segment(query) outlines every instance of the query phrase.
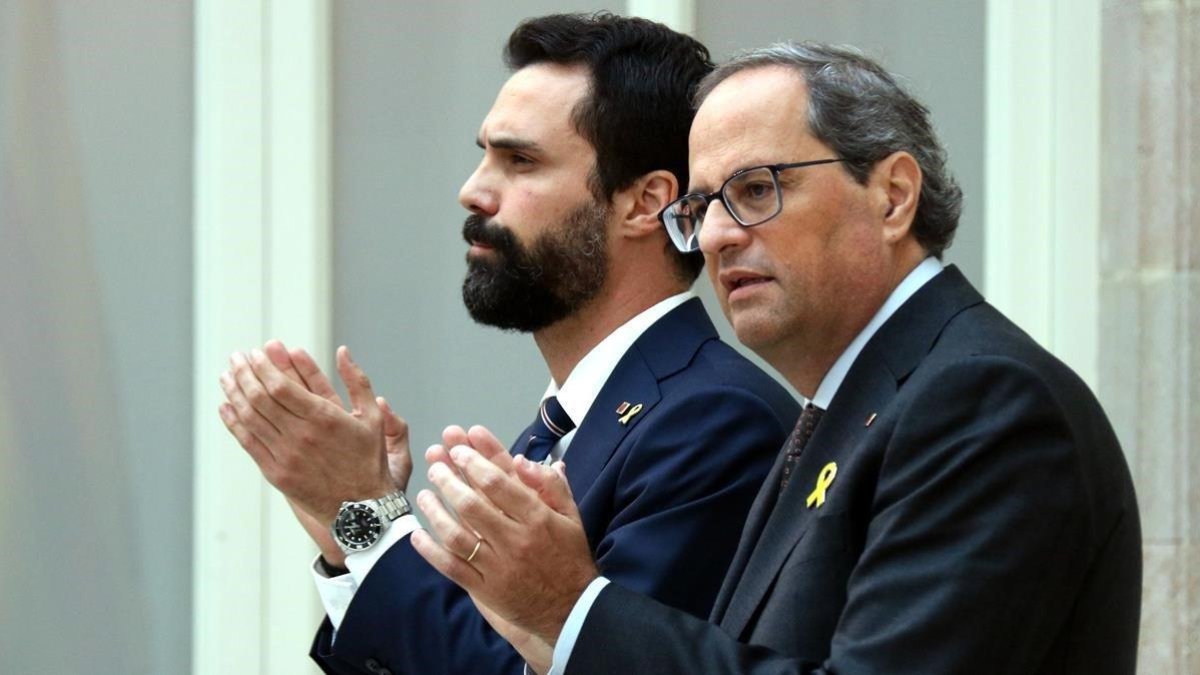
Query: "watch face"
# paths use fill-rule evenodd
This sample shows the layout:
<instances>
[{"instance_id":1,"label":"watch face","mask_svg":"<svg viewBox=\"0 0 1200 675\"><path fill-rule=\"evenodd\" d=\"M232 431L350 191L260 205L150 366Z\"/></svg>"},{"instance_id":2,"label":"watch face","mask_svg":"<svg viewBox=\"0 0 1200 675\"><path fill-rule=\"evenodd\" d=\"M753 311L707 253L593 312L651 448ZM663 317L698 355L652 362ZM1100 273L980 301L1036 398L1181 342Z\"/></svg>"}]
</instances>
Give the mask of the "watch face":
<instances>
[{"instance_id":1,"label":"watch face","mask_svg":"<svg viewBox=\"0 0 1200 675\"><path fill-rule=\"evenodd\" d=\"M344 547L353 550L362 550L374 544L380 537L382 530L382 524L372 509L364 504L351 504L343 509L338 515L333 528L335 536Z\"/></svg>"}]
</instances>

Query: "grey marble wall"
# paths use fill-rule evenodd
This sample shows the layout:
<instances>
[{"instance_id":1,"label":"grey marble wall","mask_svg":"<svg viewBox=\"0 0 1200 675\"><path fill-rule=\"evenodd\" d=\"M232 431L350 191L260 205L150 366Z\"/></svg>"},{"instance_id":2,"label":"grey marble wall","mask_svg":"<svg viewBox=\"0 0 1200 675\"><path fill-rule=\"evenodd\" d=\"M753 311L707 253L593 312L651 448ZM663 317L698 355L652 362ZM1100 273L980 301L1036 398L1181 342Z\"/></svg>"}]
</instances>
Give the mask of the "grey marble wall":
<instances>
[{"instance_id":1,"label":"grey marble wall","mask_svg":"<svg viewBox=\"0 0 1200 675\"><path fill-rule=\"evenodd\" d=\"M1200 443L1200 306L1200 164L1200 0L1106 0L1103 17L1103 79L1100 370L1099 392L1130 460L1142 512L1145 565L1143 612L1139 667L1141 674L1200 674Z\"/></svg>"}]
</instances>

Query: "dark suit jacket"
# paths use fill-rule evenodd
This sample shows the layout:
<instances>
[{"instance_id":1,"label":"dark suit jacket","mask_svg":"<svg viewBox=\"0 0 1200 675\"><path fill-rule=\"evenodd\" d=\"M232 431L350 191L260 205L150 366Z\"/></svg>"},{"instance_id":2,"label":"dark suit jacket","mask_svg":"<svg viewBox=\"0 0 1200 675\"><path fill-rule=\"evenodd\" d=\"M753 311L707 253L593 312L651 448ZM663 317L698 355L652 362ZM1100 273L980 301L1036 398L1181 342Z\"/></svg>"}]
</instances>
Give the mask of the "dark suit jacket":
<instances>
[{"instance_id":1,"label":"dark suit jacket","mask_svg":"<svg viewBox=\"0 0 1200 675\"><path fill-rule=\"evenodd\" d=\"M589 541L602 572L630 588L700 617L707 617L735 549L744 519L779 447L799 415L798 403L776 382L721 341L698 299L677 307L649 328L621 359L576 432L566 456L567 477L578 502ZM487 625L464 592L425 563L405 539L397 544L376 564L356 594L332 645L328 619L318 633L311 655L327 672L482 673L520 673L524 665L518 654ZM642 404L642 411L622 426L615 411L621 403Z\"/></svg>"},{"instance_id":2,"label":"dark suit jacket","mask_svg":"<svg viewBox=\"0 0 1200 675\"><path fill-rule=\"evenodd\" d=\"M849 674L1134 673L1140 607L1141 557L1139 518L1126 461L1097 401L1074 374L985 302L953 266L922 288L890 318L860 353L807 445L786 491L778 495L779 461L758 496L709 623L693 620L613 583L602 592L588 615L566 673L845 673ZM823 468L832 461L838 468L823 506L807 505Z\"/></svg>"}]
</instances>

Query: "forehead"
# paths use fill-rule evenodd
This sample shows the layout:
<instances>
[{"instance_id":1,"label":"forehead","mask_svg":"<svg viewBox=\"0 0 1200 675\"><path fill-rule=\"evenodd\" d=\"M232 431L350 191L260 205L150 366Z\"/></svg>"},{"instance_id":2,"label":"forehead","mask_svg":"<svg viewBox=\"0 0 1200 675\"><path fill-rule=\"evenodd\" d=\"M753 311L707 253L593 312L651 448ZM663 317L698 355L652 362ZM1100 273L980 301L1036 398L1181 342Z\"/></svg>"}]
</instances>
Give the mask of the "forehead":
<instances>
[{"instance_id":1,"label":"forehead","mask_svg":"<svg viewBox=\"0 0 1200 675\"><path fill-rule=\"evenodd\" d=\"M586 143L575 128L571 120L572 111L588 92L591 81L586 67L547 63L530 65L515 72L502 87L480 130L480 138L485 142L494 137L513 137L536 142L541 145L575 141Z\"/></svg>"},{"instance_id":2,"label":"forehead","mask_svg":"<svg viewBox=\"0 0 1200 675\"><path fill-rule=\"evenodd\" d=\"M828 151L807 130L807 91L802 76L793 70L774 65L742 71L721 82L706 98L697 112L689 138L690 190L715 190L733 171L750 166L824 158Z\"/></svg>"}]
</instances>

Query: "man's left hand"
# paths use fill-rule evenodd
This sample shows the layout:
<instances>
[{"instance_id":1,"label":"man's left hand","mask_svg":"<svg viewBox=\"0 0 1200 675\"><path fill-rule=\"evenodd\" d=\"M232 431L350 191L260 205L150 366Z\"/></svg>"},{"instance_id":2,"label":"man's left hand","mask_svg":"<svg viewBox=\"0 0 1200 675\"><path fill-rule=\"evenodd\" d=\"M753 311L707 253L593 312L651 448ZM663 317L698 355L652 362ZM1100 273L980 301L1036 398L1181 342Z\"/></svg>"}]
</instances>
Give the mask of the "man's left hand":
<instances>
[{"instance_id":1,"label":"man's left hand","mask_svg":"<svg viewBox=\"0 0 1200 675\"><path fill-rule=\"evenodd\" d=\"M514 457L511 476L473 448L462 444L449 450L450 458L470 484L444 462L432 462L427 475L460 518L456 519L430 490L420 492L417 501L442 543L438 543L424 530L412 534L412 545L430 564L470 593L475 602L518 629L526 631L552 648L570 611L588 584L599 576L561 463L552 468Z\"/></svg>"}]
</instances>

